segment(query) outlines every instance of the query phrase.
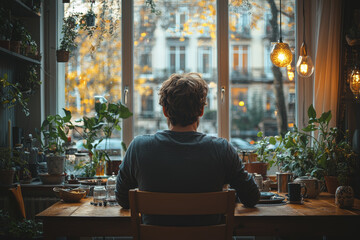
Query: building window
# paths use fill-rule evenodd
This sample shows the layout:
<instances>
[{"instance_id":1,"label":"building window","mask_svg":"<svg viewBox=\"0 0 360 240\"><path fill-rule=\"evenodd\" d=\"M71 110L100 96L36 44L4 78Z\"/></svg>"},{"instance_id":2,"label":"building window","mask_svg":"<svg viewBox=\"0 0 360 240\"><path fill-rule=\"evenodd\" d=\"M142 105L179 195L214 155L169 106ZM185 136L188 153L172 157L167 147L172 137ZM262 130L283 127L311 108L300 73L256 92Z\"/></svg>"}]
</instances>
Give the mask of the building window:
<instances>
[{"instance_id":1,"label":"building window","mask_svg":"<svg viewBox=\"0 0 360 240\"><path fill-rule=\"evenodd\" d=\"M200 72L204 75L202 76L209 76L211 73L211 61L212 57L211 56L212 52L212 48L208 46L201 46L203 47L199 47L198 52L199 53L198 58L198 72Z\"/></svg>"},{"instance_id":2,"label":"building window","mask_svg":"<svg viewBox=\"0 0 360 240\"><path fill-rule=\"evenodd\" d=\"M170 46L169 49L169 73L182 73L186 71L186 47L184 46Z\"/></svg>"},{"instance_id":3,"label":"building window","mask_svg":"<svg viewBox=\"0 0 360 240\"><path fill-rule=\"evenodd\" d=\"M246 75L248 74L249 64L248 60L249 57L248 46L236 45L235 44L232 48L232 70L241 74Z\"/></svg>"}]
</instances>

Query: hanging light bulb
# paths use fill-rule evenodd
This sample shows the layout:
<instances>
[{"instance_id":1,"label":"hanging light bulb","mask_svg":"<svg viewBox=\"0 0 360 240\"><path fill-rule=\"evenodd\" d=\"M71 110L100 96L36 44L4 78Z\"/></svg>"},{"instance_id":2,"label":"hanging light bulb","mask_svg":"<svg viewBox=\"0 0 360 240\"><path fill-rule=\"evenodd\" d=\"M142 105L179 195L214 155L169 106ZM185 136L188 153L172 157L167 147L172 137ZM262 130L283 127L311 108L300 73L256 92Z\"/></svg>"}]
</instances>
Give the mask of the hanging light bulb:
<instances>
[{"instance_id":1,"label":"hanging light bulb","mask_svg":"<svg viewBox=\"0 0 360 240\"><path fill-rule=\"evenodd\" d=\"M300 49L300 55L296 65L297 73L302 77L309 77L313 74L314 70L314 66L311 57L307 55L306 45L304 41Z\"/></svg>"},{"instance_id":2,"label":"hanging light bulb","mask_svg":"<svg viewBox=\"0 0 360 240\"><path fill-rule=\"evenodd\" d=\"M278 67L285 67L291 63L292 59L292 53L288 44L283 42L282 40L281 23L281 0L280 1L280 37L279 42L276 43L273 47L270 54L270 58L273 64Z\"/></svg>"},{"instance_id":3,"label":"hanging light bulb","mask_svg":"<svg viewBox=\"0 0 360 240\"><path fill-rule=\"evenodd\" d=\"M354 94L356 99L359 99L360 83L360 72L358 68L355 68L352 72L350 76L350 88L353 93Z\"/></svg>"},{"instance_id":4,"label":"hanging light bulb","mask_svg":"<svg viewBox=\"0 0 360 240\"><path fill-rule=\"evenodd\" d=\"M303 26L303 42L300 49L300 55L296 65L296 69L299 76L306 78L311 76L313 74L314 70L314 66L311 58L307 53L307 51L305 41L305 11L304 2L306 1L303 1Z\"/></svg>"},{"instance_id":5,"label":"hanging light bulb","mask_svg":"<svg viewBox=\"0 0 360 240\"><path fill-rule=\"evenodd\" d=\"M291 65L290 63L287 67L287 73L289 81L292 81L294 79L295 75L294 73L294 69Z\"/></svg>"}]
</instances>

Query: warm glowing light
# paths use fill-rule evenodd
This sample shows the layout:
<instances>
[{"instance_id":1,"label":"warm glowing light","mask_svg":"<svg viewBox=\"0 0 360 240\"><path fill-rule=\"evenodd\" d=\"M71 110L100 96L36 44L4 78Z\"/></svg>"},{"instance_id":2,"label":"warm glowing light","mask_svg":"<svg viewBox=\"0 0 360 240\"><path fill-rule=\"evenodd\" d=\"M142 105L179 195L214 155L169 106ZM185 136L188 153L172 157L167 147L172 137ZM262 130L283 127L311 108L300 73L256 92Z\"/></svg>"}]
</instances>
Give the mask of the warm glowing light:
<instances>
[{"instance_id":1,"label":"warm glowing light","mask_svg":"<svg viewBox=\"0 0 360 240\"><path fill-rule=\"evenodd\" d=\"M294 79L295 75L293 71L289 71L287 72L289 81L292 81Z\"/></svg>"},{"instance_id":2,"label":"warm glowing light","mask_svg":"<svg viewBox=\"0 0 360 240\"><path fill-rule=\"evenodd\" d=\"M353 93L354 94L356 99L360 98L359 97L360 85L360 71L358 69L354 69L351 74L350 77L350 88Z\"/></svg>"},{"instance_id":3,"label":"warm glowing light","mask_svg":"<svg viewBox=\"0 0 360 240\"><path fill-rule=\"evenodd\" d=\"M314 70L314 66L311 58L307 53L306 47L305 43L303 43L300 49L300 55L296 65L297 73L302 77L309 77L313 74Z\"/></svg>"},{"instance_id":4,"label":"warm glowing light","mask_svg":"<svg viewBox=\"0 0 360 240\"><path fill-rule=\"evenodd\" d=\"M239 106L243 107L245 105L244 101L239 101Z\"/></svg>"},{"instance_id":5,"label":"warm glowing light","mask_svg":"<svg viewBox=\"0 0 360 240\"><path fill-rule=\"evenodd\" d=\"M288 123L288 127L291 128L295 127L294 126L294 123Z\"/></svg>"},{"instance_id":6,"label":"warm glowing light","mask_svg":"<svg viewBox=\"0 0 360 240\"><path fill-rule=\"evenodd\" d=\"M148 33L145 32L141 33L141 37L145 37L147 34Z\"/></svg>"},{"instance_id":7,"label":"warm glowing light","mask_svg":"<svg viewBox=\"0 0 360 240\"><path fill-rule=\"evenodd\" d=\"M274 45L270 55L270 58L273 64L278 67L285 67L289 65L291 63L292 59L292 54L289 46L287 43L279 42Z\"/></svg>"},{"instance_id":8,"label":"warm glowing light","mask_svg":"<svg viewBox=\"0 0 360 240\"><path fill-rule=\"evenodd\" d=\"M277 113L278 113L276 109L274 112L275 117L276 115L277 117Z\"/></svg>"}]
</instances>

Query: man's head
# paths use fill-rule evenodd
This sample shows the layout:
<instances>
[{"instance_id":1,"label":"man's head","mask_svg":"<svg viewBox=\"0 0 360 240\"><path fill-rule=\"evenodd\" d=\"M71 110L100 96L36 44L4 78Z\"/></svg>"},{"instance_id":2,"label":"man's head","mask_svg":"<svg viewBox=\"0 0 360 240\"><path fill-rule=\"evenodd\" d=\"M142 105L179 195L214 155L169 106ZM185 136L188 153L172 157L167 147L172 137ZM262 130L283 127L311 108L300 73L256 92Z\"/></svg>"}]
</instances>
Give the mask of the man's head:
<instances>
[{"instance_id":1,"label":"man's head","mask_svg":"<svg viewBox=\"0 0 360 240\"><path fill-rule=\"evenodd\" d=\"M163 107L164 113L168 118L170 122L173 126L179 125L182 126L186 126L192 124L198 120L200 116L202 116L204 108L206 104L206 100L208 89L206 82L201 78L200 74L196 73L187 73L183 74L173 74L163 83L159 93L160 97L159 104Z\"/></svg>"}]
</instances>

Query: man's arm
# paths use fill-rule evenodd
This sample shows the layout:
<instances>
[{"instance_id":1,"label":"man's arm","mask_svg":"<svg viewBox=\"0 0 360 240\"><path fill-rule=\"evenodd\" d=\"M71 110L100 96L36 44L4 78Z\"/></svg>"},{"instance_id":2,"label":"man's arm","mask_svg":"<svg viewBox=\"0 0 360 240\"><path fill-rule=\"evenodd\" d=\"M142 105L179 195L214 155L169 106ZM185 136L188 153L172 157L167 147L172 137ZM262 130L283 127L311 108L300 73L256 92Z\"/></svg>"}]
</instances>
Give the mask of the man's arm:
<instances>
[{"instance_id":1,"label":"man's arm","mask_svg":"<svg viewBox=\"0 0 360 240\"><path fill-rule=\"evenodd\" d=\"M230 183L230 187L235 189L238 197L243 204L247 207L254 207L258 202L260 198L260 193L258 188L254 180L251 175L244 170L244 166L241 161L235 149L228 143L227 150L227 160L229 161L228 170L230 173L228 176L228 182Z\"/></svg>"},{"instance_id":2,"label":"man's arm","mask_svg":"<svg viewBox=\"0 0 360 240\"><path fill-rule=\"evenodd\" d=\"M130 144L129 148L128 148L122 163L121 163L117 177L115 195L116 193L116 199L120 206L127 209L129 208L129 190L137 187L137 183L136 179L134 175L134 169L135 159L133 159L133 144Z\"/></svg>"}]
</instances>

